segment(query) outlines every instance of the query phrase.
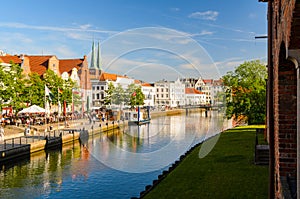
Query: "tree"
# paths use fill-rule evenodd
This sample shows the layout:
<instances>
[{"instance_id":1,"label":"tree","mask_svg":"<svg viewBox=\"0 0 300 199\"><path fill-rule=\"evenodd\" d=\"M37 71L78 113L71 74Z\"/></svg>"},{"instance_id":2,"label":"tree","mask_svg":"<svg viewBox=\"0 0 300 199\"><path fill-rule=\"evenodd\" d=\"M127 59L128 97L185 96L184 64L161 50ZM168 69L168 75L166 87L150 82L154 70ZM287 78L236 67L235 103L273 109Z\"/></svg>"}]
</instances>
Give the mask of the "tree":
<instances>
[{"instance_id":1,"label":"tree","mask_svg":"<svg viewBox=\"0 0 300 199\"><path fill-rule=\"evenodd\" d=\"M128 104L132 107L136 106L137 105L142 105L144 104L144 100L145 98L144 94L143 94L140 86L134 84L130 84L127 89L127 99L129 99Z\"/></svg>"},{"instance_id":2,"label":"tree","mask_svg":"<svg viewBox=\"0 0 300 199\"><path fill-rule=\"evenodd\" d=\"M125 95L124 90L120 84L118 84L116 88L115 86L115 88L112 95L112 103L117 105L121 105L125 100Z\"/></svg>"},{"instance_id":3,"label":"tree","mask_svg":"<svg viewBox=\"0 0 300 199\"><path fill-rule=\"evenodd\" d=\"M111 105L112 103L112 99L113 93L115 89L115 88L112 82L111 81L108 85L108 89L104 92L106 92L105 100L104 98L104 104L107 105Z\"/></svg>"},{"instance_id":4,"label":"tree","mask_svg":"<svg viewBox=\"0 0 300 199\"><path fill-rule=\"evenodd\" d=\"M64 80L53 71L51 70L47 70L45 74L43 75L44 83L51 91L54 96L52 100L53 105L54 104L59 104L59 102L62 107L65 101L67 105L72 103L72 91L74 87L76 90L76 83L70 79ZM73 102L74 104L78 104L79 99L81 98L77 95L73 95ZM44 92L44 88L43 86L43 90Z\"/></svg>"},{"instance_id":5,"label":"tree","mask_svg":"<svg viewBox=\"0 0 300 199\"><path fill-rule=\"evenodd\" d=\"M28 78L25 82L26 86L25 89L26 102L33 105L34 104L39 106L44 107L45 102L44 101L44 97L42 97L40 96L44 96L44 83L39 74L35 73L31 73L33 74L29 74L29 80Z\"/></svg>"},{"instance_id":6,"label":"tree","mask_svg":"<svg viewBox=\"0 0 300 199\"><path fill-rule=\"evenodd\" d=\"M10 66L0 66L0 77L1 81L0 88L0 101L1 107L6 106L11 106L17 110L25 106L24 102L25 98L24 91L25 84L24 83L24 78L22 75L22 70L20 66L11 62L10 61Z\"/></svg>"},{"instance_id":7,"label":"tree","mask_svg":"<svg viewBox=\"0 0 300 199\"><path fill-rule=\"evenodd\" d=\"M226 89L226 114L228 118L234 117L238 118L241 116L245 116L248 124L259 124L264 123L265 119L266 109L266 88L267 70L265 65L258 60L254 61L247 61L242 64L233 71L228 72L223 78Z\"/></svg>"},{"instance_id":8,"label":"tree","mask_svg":"<svg viewBox=\"0 0 300 199\"><path fill-rule=\"evenodd\" d=\"M58 98L61 103L62 101L62 97L61 93L57 92L60 90L58 89L62 90L64 86L64 80L60 77L53 71L49 69L48 69L43 76L43 77L45 84L51 91L54 96L54 99L52 99L52 103L57 104L58 104Z\"/></svg>"}]
</instances>

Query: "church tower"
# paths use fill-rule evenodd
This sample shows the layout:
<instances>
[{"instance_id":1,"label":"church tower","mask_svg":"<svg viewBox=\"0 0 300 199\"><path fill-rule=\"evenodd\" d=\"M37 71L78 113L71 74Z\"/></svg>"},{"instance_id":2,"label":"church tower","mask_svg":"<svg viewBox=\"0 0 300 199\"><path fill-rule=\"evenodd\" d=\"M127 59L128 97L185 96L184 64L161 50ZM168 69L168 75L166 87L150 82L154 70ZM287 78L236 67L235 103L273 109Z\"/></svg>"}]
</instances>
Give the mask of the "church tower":
<instances>
[{"instance_id":1,"label":"church tower","mask_svg":"<svg viewBox=\"0 0 300 199\"><path fill-rule=\"evenodd\" d=\"M96 52L95 42L93 41L92 45L91 60L89 71L90 71L91 79L99 79L100 76L102 72L102 60L101 53L100 42L98 42L98 45L97 50Z\"/></svg>"}]
</instances>

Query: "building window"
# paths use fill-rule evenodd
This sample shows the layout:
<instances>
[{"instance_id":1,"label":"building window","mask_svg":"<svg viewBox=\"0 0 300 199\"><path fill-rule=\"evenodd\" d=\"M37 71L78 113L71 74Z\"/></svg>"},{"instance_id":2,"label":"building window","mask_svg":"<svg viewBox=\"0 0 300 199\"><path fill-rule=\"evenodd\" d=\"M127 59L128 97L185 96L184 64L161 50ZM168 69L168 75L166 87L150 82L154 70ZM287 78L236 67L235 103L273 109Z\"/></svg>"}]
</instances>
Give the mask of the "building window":
<instances>
[{"instance_id":1,"label":"building window","mask_svg":"<svg viewBox=\"0 0 300 199\"><path fill-rule=\"evenodd\" d=\"M162 99L164 96L162 93L161 95Z\"/></svg>"},{"instance_id":2,"label":"building window","mask_svg":"<svg viewBox=\"0 0 300 199\"><path fill-rule=\"evenodd\" d=\"M165 91L163 90L165 89L161 88L161 92Z\"/></svg>"}]
</instances>

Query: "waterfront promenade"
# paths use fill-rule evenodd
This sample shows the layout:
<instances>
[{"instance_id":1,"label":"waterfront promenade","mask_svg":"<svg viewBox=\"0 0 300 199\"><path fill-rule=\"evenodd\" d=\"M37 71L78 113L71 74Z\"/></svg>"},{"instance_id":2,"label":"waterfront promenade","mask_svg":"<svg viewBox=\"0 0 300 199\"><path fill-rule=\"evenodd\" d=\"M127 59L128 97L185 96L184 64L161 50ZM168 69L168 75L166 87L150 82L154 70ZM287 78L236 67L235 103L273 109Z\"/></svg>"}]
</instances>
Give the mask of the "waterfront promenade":
<instances>
[{"instance_id":1,"label":"waterfront promenade","mask_svg":"<svg viewBox=\"0 0 300 199\"><path fill-rule=\"evenodd\" d=\"M28 156L28 154L43 150L47 148L77 140L81 137L83 132L88 133L84 135L87 136L91 133L108 131L123 125L128 125L128 121L104 121L99 120L95 121L90 121L87 119L80 119L68 121L68 126L65 126L65 122L54 123L41 125L30 126L30 134L25 135L26 126L7 125L4 129L4 140L3 137L0 141L0 162L8 160L17 158L23 156ZM151 113L151 117L153 118L162 116L175 115L186 113L186 109L173 109L175 110L161 111L156 111ZM194 111L199 111L199 109L195 109Z\"/></svg>"},{"instance_id":2,"label":"waterfront promenade","mask_svg":"<svg viewBox=\"0 0 300 199\"><path fill-rule=\"evenodd\" d=\"M4 138L1 139L0 144L0 163L5 162L9 160L13 160L20 157L28 157L32 153L44 150L50 148L60 146L63 144L69 143L84 137L88 137L89 133L109 131L120 126L120 121L116 122L115 121L101 122L99 121L91 122L85 119L79 119L79 120L68 121L68 126L65 126L65 122L54 123L50 124L30 126L30 130L28 134L25 133L27 127L23 126L7 125L4 129ZM121 123L124 125L125 121Z\"/></svg>"},{"instance_id":3,"label":"waterfront promenade","mask_svg":"<svg viewBox=\"0 0 300 199\"><path fill-rule=\"evenodd\" d=\"M66 143L79 139L84 130L87 134L98 132L103 132L118 128L123 125L128 125L128 121L104 121L104 122L100 120L91 122L87 119L80 119L68 121L68 126L65 126L65 122L54 123L41 125L30 126L30 132L27 136L25 133L26 126L22 126L8 125L4 128L4 139L0 140L0 162L2 162L22 156L23 153L26 157L28 154L43 150L49 147ZM188 111L185 109L174 109L172 110L151 112L151 118L174 115L184 114ZM193 112L202 111L201 109L193 109L188 112Z\"/></svg>"}]
</instances>

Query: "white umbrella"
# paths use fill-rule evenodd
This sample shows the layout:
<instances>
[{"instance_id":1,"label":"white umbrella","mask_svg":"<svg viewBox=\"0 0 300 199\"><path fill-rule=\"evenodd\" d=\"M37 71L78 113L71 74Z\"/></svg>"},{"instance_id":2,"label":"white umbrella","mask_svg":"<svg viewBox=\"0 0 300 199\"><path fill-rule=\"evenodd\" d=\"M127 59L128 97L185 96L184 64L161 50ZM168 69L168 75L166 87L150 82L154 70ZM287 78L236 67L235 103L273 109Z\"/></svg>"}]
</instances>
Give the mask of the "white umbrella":
<instances>
[{"instance_id":1,"label":"white umbrella","mask_svg":"<svg viewBox=\"0 0 300 199\"><path fill-rule=\"evenodd\" d=\"M33 105L29 107L22 110L23 111L18 112L18 114L27 113L45 113L45 109L40 107L36 105Z\"/></svg>"}]
</instances>

